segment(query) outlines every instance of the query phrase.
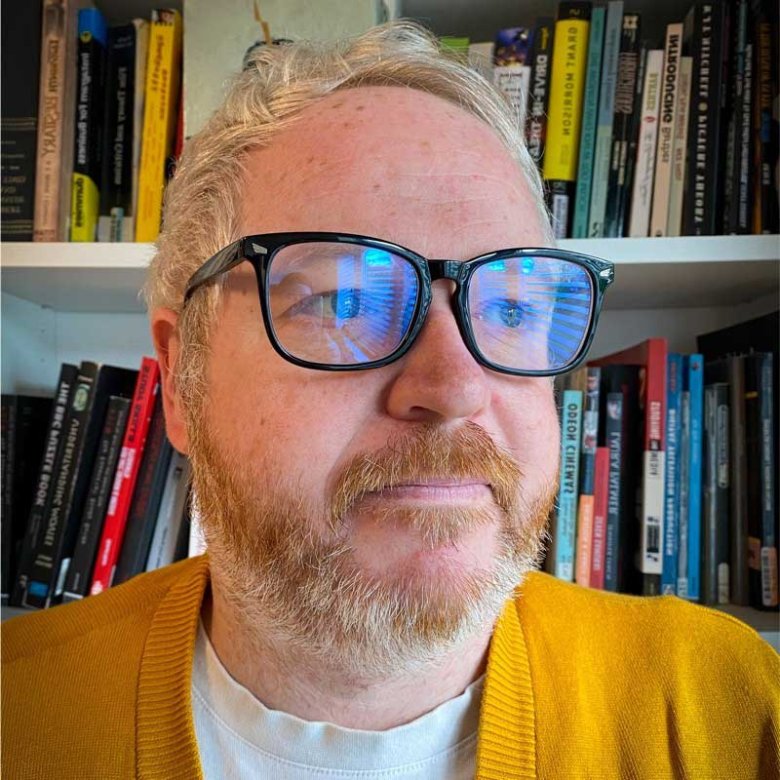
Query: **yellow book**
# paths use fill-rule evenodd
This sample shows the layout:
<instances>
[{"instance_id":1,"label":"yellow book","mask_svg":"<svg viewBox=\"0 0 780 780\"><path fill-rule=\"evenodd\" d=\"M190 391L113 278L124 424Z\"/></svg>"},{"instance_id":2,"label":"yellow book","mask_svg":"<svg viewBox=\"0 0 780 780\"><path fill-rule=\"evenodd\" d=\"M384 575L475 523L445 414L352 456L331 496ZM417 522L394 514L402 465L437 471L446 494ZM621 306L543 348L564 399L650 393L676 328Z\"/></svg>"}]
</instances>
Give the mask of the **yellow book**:
<instances>
[{"instance_id":1,"label":"yellow book","mask_svg":"<svg viewBox=\"0 0 780 780\"><path fill-rule=\"evenodd\" d=\"M181 69L182 22L180 13L174 9L152 10L146 77L145 107L143 124L136 231L135 240L141 242L152 242L156 240L160 230L166 161L172 152L177 118L177 106Z\"/></svg>"},{"instance_id":2,"label":"yellow book","mask_svg":"<svg viewBox=\"0 0 780 780\"><path fill-rule=\"evenodd\" d=\"M576 178L585 80L591 2L561 2L555 29L548 121L547 138L544 158L543 175L546 180L575 182Z\"/></svg>"}]
</instances>

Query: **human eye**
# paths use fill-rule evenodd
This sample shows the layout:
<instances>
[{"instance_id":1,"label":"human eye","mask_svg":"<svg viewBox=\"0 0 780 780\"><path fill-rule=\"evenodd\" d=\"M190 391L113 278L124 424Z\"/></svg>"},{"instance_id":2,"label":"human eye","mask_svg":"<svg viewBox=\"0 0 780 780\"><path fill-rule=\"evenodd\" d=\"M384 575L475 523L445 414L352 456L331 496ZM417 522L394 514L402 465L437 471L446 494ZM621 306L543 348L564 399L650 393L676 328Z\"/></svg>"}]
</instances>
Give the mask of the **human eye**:
<instances>
[{"instance_id":1,"label":"human eye","mask_svg":"<svg viewBox=\"0 0 780 780\"><path fill-rule=\"evenodd\" d=\"M341 322L355 319L364 314L366 309L366 297L363 290L353 288L332 290L307 295L290 307L285 314L289 317L301 316L312 317L326 321L336 320Z\"/></svg>"},{"instance_id":2,"label":"human eye","mask_svg":"<svg viewBox=\"0 0 780 780\"><path fill-rule=\"evenodd\" d=\"M498 326L514 329L528 326L529 317L533 316L533 308L529 302L511 298L504 297L502 298L493 298L482 303L474 316L483 323Z\"/></svg>"}]
</instances>

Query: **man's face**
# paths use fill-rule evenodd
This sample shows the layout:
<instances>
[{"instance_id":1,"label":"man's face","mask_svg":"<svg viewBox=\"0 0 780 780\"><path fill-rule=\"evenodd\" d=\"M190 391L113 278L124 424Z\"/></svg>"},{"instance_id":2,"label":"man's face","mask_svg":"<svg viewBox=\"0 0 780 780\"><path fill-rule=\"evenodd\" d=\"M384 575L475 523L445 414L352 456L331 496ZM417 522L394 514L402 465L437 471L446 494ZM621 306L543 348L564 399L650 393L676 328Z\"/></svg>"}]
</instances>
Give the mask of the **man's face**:
<instances>
[{"instance_id":1,"label":"man's face","mask_svg":"<svg viewBox=\"0 0 780 780\"><path fill-rule=\"evenodd\" d=\"M214 585L260 620L265 620L308 647L382 665L383 654L373 647L386 634L384 656L420 660L491 621L511 589L534 562L555 487L558 462L558 427L550 379L505 376L479 366L463 343L451 309L452 281L436 281L427 321L410 352L390 366L364 371L332 372L303 369L283 360L273 349L264 330L254 273L247 262L230 273L216 327L211 335L204 404L188 416L188 438L211 556ZM302 230L358 233L399 243L427 257L461 260L500 248L542 245L545 239L534 202L512 158L487 126L446 101L410 89L365 87L336 93L307 108L268 148L251 152L246 161L241 234Z\"/></svg>"}]
</instances>

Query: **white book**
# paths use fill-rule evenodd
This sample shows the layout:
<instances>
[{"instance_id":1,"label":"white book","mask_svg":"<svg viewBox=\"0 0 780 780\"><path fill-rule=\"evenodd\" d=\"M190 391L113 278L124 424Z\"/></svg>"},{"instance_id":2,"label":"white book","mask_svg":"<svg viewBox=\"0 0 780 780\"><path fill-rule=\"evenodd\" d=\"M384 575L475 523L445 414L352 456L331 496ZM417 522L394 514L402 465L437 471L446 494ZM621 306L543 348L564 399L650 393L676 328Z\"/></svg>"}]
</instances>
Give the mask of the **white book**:
<instances>
[{"instance_id":1,"label":"white book","mask_svg":"<svg viewBox=\"0 0 780 780\"><path fill-rule=\"evenodd\" d=\"M147 561L146 571L151 571L167 565L173 562L180 527L183 520L186 503L189 491L190 473L190 464L186 455L173 451L162 496L156 525Z\"/></svg>"},{"instance_id":2,"label":"white book","mask_svg":"<svg viewBox=\"0 0 780 780\"><path fill-rule=\"evenodd\" d=\"M190 530L188 552L188 557L194 557L202 554L206 552L207 548L206 542L202 527L201 516L196 494L192 491L191 495L190 504Z\"/></svg>"},{"instance_id":3,"label":"white book","mask_svg":"<svg viewBox=\"0 0 780 780\"><path fill-rule=\"evenodd\" d=\"M637 154L632 195L629 229L629 237L647 237L648 233L653 192L658 123L664 55L664 50L654 49L647 52L645 75L642 96L641 123L637 148Z\"/></svg>"},{"instance_id":4,"label":"white book","mask_svg":"<svg viewBox=\"0 0 780 780\"><path fill-rule=\"evenodd\" d=\"M682 55L683 23L674 23L667 26L660 108L659 113L656 165L650 226L650 236L667 236L667 223L673 159L675 119L681 55Z\"/></svg>"},{"instance_id":5,"label":"white book","mask_svg":"<svg viewBox=\"0 0 780 780\"><path fill-rule=\"evenodd\" d=\"M682 56L680 64L680 68L675 119L671 184L670 188L667 227L667 236L681 236L684 182L685 178L689 111L691 94L692 56Z\"/></svg>"},{"instance_id":6,"label":"white book","mask_svg":"<svg viewBox=\"0 0 780 780\"><path fill-rule=\"evenodd\" d=\"M493 83L507 99L512 109L518 128L524 128L531 76L531 66L519 63L513 63L505 65L496 65L493 69Z\"/></svg>"},{"instance_id":7,"label":"white book","mask_svg":"<svg viewBox=\"0 0 780 780\"><path fill-rule=\"evenodd\" d=\"M470 43L468 51L468 60L470 67L478 72L489 82L493 80L493 64L494 50L495 46L493 42L482 42Z\"/></svg>"}]
</instances>

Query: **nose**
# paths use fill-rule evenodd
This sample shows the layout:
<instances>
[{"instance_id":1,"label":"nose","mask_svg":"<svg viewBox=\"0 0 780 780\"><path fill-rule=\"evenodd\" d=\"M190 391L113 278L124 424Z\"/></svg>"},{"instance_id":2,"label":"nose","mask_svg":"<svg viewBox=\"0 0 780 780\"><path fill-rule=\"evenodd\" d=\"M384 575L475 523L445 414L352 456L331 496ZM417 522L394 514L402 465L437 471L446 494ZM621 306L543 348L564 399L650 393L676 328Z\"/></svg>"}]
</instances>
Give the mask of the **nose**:
<instances>
[{"instance_id":1,"label":"nose","mask_svg":"<svg viewBox=\"0 0 780 780\"><path fill-rule=\"evenodd\" d=\"M386 402L387 412L396 418L416 422L443 422L474 417L488 405L490 396L490 379L487 372L470 353L463 340L453 313L451 300L453 283L443 279L432 284L432 299L425 323L409 352L394 366L395 372Z\"/></svg>"}]
</instances>

